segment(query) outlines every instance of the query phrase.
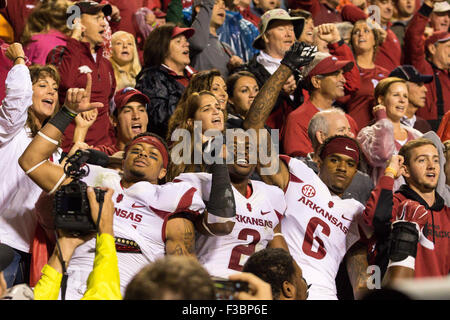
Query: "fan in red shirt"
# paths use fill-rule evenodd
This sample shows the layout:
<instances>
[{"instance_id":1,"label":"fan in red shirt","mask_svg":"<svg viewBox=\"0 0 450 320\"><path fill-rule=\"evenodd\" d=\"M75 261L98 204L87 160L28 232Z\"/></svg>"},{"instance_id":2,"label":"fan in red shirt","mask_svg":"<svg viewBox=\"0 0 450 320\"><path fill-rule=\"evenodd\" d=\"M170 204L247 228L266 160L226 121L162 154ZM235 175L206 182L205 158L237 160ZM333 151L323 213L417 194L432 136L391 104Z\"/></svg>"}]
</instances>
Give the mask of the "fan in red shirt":
<instances>
[{"instance_id":1,"label":"fan in red shirt","mask_svg":"<svg viewBox=\"0 0 450 320\"><path fill-rule=\"evenodd\" d=\"M374 93L374 89L380 80L389 76L389 71L382 67L375 62L375 57L381 41L381 35L378 29L364 20L360 20L355 23L351 33L351 44L361 79L361 88L345 99L341 102L345 104L345 108L348 113L356 122L359 128L367 127L373 118L372 109L375 105Z\"/></svg>"},{"instance_id":2,"label":"fan in red shirt","mask_svg":"<svg viewBox=\"0 0 450 320\"><path fill-rule=\"evenodd\" d=\"M305 80L305 84L309 87L310 97L303 104L288 115L283 136L283 149L286 154L294 157L299 156L304 157L313 150L307 131L309 122L314 115L321 110L331 108L333 101L339 98L358 90L360 86L359 73L356 67L350 48L340 40L340 36L334 24L319 25L319 29L331 38L328 46L335 55L331 55L327 53L318 52L312 62L302 70ZM352 131L355 136L358 130L356 123L351 117L347 115Z\"/></svg>"},{"instance_id":3,"label":"fan in red shirt","mask_svg":"<svg viewBox=\"0 0 450 320\"><path fill-rule=\"evenodd\" d=\"M104 16L111 14L112 9L110 5L100 5L96 2L88 1L75 4L80 8L81 14L80 22L86 29L80 41L72 38L68 40L66 47L57 47L48 54L47 62L56 65L61 76L61 84L59 88L59 97L61 106L64 102L68 88L78 88L85 87L87 79L86 73L91 73L92 77L92 89L91 102L101 102L104 107L98 109L98 115L96 120L89 130L86 137L86 143L90 145L115 144L115 139L114 134L110 124L108 106L115 93L116 83L113 69L109 60L103 57L103 52L102 43L106 25ZM63 150L67 152L70 148L75 126L72 122L64 132L65 138L62 143Z\"/></svg>"},{"instance_id":4,"label":"fan in red shirt","mask_svg":"<svg viewBox=\"0 0 450 320\"><path fill-rule=\"evenodd\" d=\"M116 138L116 143L107 145L95 145L91 148L99 150L111 156L119 152L124 151L126 145L137 135L145 132L148 124L147 110L150 103L148 97L138 90L131 87L126 87L115 94L113 107L110 108L110 111ZM83 142L90 125L93 122L80 116L75 119L76 125L74 137L74 142ZM122 159L122 154L116 156Z\"/></svg>"},{"instance_id":5,"label":"fan in red shirt","mask_svg":"<svg viewBox=\"0 0 450 320\"><path fill-rule=\"evenodd\" d=\"M375 64L376 64L388 70L388 72L392 71L396 67L401 64L402 51L399 40L395 34L390 28L392 24L391 21L394 11L393 0L371 0L370 3L379 7L380 9L380 24L386 32L386 36L376 55Z\"/></svg>"},{"instance_id":6,"label":"fan in red shirt","mask_svg":"<svg viewBox=\"0 0 450 320\"><path fill-rule=\"evenodd\" d=\"M436 32L425 41L423 35L431 13L433 9L433 4L437 1L425 0L422 6L412 19L406 31L405 38L405 50L409 53L405 57L405 63L412 64L421 74L430 74L434 75L433 81L427 84L427 98L426 106L418 110L417 115L427 120L431 125L433 130L437 130L444 114L450 110L450 100L449 96L450 88L450 80L448 71L450 64L450 57L448 53L450 49L450 33L445 31L441 32Z\"/></svg>"},{"instance_id":7,"label":"fan in red shirt","mask_svg":"<svg viewBox=\"0 0 450 320\"><path fill-rule=\"evenodd\" d=\"M389 248L388 244L391 231L391 225L402 213L402 203L408 199L418 202L427 210L426 221L421 223L419 239L420 243L417 247L417 254L412 262L415 267L415 277L446 277L450 270L450 257L449 253L450 247L450 209L445 203L444 199L436 192L440 170L439 152L431 140L421 138L408 142L401 148L398 155L394 155L390 160L389 165L367 204L364 218L367 223L374 227L377 242L370 254L376 264L380 266L383 272L386 268L388 261ZM406 182L396 193L392 192L394 179L400 175L404 177Z\"/></svg>"}]
</instances>

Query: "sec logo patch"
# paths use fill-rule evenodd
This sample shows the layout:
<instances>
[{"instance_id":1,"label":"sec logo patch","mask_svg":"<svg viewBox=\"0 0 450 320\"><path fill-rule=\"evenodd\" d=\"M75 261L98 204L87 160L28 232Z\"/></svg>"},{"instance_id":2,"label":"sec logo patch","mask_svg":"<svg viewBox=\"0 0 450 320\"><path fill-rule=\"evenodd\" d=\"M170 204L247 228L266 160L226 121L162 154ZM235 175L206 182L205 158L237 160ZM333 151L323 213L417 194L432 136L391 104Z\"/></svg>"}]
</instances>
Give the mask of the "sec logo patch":
<instances>
[{"instance_id":1,"label":"sec logo patch","mask_svg":"<svg viewBox=\"0 0 450 320\"><path fill-rule=\"evenodd\" d=\"M302 191L303 195L310 198L315 196L316 192L315 188L313 186L309 185L305 185L302 187Z\"/></svg>"}]
</instances>

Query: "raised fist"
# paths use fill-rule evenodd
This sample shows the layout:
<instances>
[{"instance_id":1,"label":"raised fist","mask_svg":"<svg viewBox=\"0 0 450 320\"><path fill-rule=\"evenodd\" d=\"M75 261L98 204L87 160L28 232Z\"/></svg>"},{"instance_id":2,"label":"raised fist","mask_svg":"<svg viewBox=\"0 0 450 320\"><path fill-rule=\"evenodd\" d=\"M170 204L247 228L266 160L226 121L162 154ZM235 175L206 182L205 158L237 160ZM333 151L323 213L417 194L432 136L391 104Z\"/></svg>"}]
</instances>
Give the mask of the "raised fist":
<instances>
[{"instance_id":1,"label":"raised fist","mask_svg":"<svg viewBox=\"0 0 450 320\"><path fill-rule=\"evenodd\" d=\"M15 61L16 58L21 57L25 57L24 51L22 45L19 43L12 43L7 49L5 53L6 57L12 61ZM25 64L25 59L20 59L21 63Z\"/></svg>"}]
</instances>

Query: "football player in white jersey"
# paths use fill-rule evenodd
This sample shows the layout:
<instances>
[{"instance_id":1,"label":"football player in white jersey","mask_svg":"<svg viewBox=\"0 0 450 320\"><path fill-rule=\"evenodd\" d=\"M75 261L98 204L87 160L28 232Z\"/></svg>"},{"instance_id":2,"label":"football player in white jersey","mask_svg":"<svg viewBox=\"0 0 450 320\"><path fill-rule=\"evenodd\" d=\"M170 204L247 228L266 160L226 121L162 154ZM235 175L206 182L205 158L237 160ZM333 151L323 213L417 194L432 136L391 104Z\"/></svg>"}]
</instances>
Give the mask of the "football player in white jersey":
<instances>
[{"instance_id":1,"label":"football player in white jersey","mask_svg":"<svg viewBox=\"0 0 450 320\"><path fill-rule=\"evenodd\" d=\"M205 211L205 205L193 187L184 183L158 185L158 181L165 176L169 158L167 147L163 139L155 135L146 133L135 137L126 148L123 163L123 176L115 170L89 165L90 173L83 179L90 186L108 187L114 189L115 216L114 225L118 255L122 291L128 282L144 265L165 254L191 254L189 244L194 240L195 230L189 216L181 214L186 211L195 216L203 213L206 226L210 214ZM65 106L44 127L21 156L19 163L33 181L50 194L57 190L60 185L69 183L71 179L66 177L62 166L53 164L45 160L56 147L65 129L77 113L92 109L90 97L91 78L88 74L88 83L86 89L69 89ZM68 279L68 298L75 299L80 298L83 293L87 277L92 268L95 243L88 242L76 250L67 272L73 276ZM215 224L208 227L215 234L225 234L231 231L234 222L228 221L223 224Z\"/></svg>"},{"instance_id":2,"label":"football player in white jersey","mask_svg":"<svg viewBox=\"0 0 450 320\"><path fill-rule=\"evenodd\" d=\"M260 174L264 182L280 187L285 193L287 204L286 216L283 220L283 232L290 247L290 251L303 271L306 281L312 285L309 291L309 299L336 299L335 278L339 265L345 253L361 236L356 221L364 208L362 204L352 199L342 200L339 193L343 186L347 186L356 171L358 148L350 138L340 137L341 141L350 144L344 144L337 154L330 154L322 158L320 178L311 170L297 159L285 158L281 161L276 153L271 151L271 144L264 140L264 136L259 136L259 146L268 148L267 154L271 154L271 160L267 166L260 164L260 168L268 167L276 168L275 173L267 174ZM243 124L244 129L253 129L257 132L264 127L264 123L270 114L283 84L292 73L292 69L282 61L278 69L264 85L252 105ZM359 255L360 263L352 264L357 268L348 273L354 289L364 289L368 275L366 273L367 259L366 255ZM292 47L286 54L284 59L291 59ZM353 150L353 157L349 156L345 146ZM355 292L357 297L359 292Z\"/></svg>"},{"instance_id":3,"label":"football player in white jersey","mask_svg":"<svg viewBox=\"0 0 450 320\"><path fill-rule=\"evenodd\" d=\"M249 136L241 129L236 129L232 135L227 134L227 144L233 142L233 162L227 160L229 175L236 204L236 218L233 230L230 234L219 237L212 237L199 234L195 242L197 258L212 276L226 278L230 275L241 271L247 259L255 252L268 247L276 247L288 250L287 244L281 236L281 223L286 207L286 203L282 190L274 186L269 185L261 181L249 180L257 164L251 163L249 152ZM196 188L205 202L209 202L212 180L211 173L183 173L174 179L174 182L181 181L188 182ZM228 141L231 135L234 141Z\"/></svg>"}]
</instances>

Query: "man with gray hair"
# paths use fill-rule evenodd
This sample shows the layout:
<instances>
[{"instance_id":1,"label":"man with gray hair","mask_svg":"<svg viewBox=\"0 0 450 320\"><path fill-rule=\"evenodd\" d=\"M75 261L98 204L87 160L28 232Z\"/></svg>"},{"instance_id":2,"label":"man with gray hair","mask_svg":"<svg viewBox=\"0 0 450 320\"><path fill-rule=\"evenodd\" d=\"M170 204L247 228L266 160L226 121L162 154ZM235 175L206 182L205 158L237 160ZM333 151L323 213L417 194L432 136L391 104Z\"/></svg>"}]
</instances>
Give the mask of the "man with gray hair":
<instances>
[{"instance_id":1,"label":"man with gray hair","mask_svg":"<svg viewBox=\"0 0 450 320\"><path fill-rule=\"evenodd\" d=\"M301 158L307 165L317 173L318 171L318 167L316 161L316 153L319 148L327 138L336 135L345 135L353 138L354 135L346 115L344 111L338 108L332 108L321 111L315 114L311 119L308 126L308 136L314 151L309 153L303 158ZM349 186L344 193L343 198L352 198L364 204L366 203L374 186L373 182L368 175L358 170Z\"/></svg>"}]
</instances>

